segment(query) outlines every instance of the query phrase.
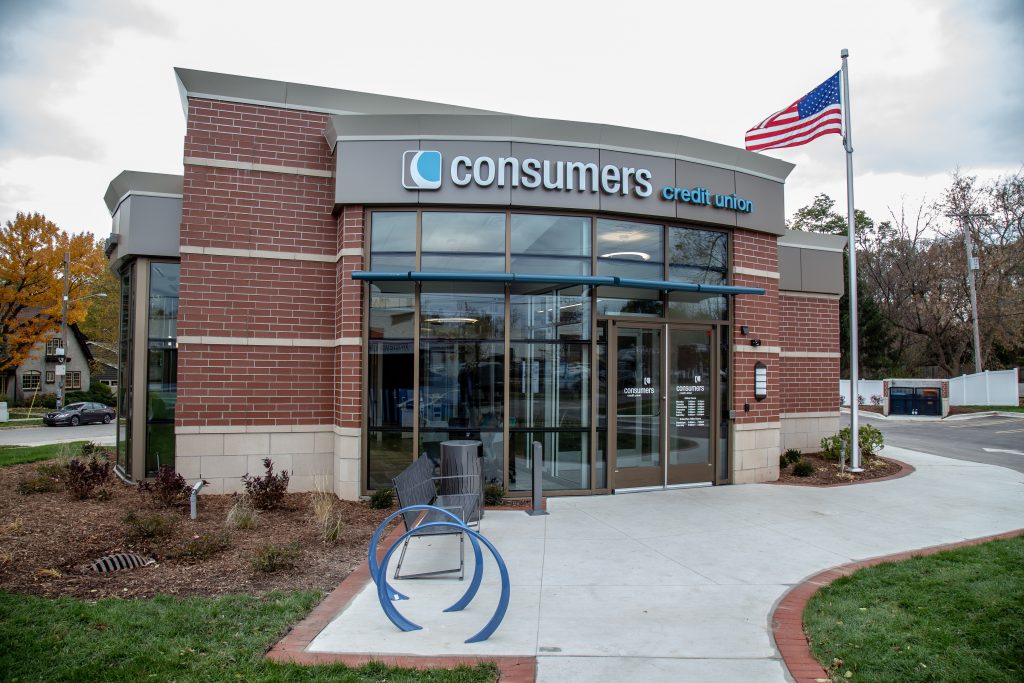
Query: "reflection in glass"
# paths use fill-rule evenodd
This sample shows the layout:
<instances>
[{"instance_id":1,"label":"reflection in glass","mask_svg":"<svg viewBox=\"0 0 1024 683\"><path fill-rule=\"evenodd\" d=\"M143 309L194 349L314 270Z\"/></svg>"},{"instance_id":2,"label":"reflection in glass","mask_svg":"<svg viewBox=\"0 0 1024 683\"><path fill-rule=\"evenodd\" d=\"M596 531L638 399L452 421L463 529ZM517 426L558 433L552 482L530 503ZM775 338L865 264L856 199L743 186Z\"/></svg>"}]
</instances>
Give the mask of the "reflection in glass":
<instances>
[{"instance_id":1,"label":"reflection in glass","mask_svg":"<svg viewBox=\"0 0 1024 683\"><path fill-rule=\"evenodd\" d=\"M687 330L671 329L669 333L670 373L669 382L670 412L669 465L694 464L707 464L710 460L711 451L712 381L710 362L710 348L712 329L705 330Z\"/></svg>"},{"instance_id":2,"label":"reflection in glass","mask_svg":"<svg viewBox=\"0 0 1024 683\"><path fill-rule=\"evenodd\" d=\"M499 342L424 340L420 349L420 425L423 430L462 432L483 429L501 429L504 411L504 365L503 344ZM464 435L451 438L468 438Z\"/></svg>"},{"instance_id":3,"label":"reflection in glass","mask_svg":"<svg viewBox=\"0 0 1024 683\"><path fill-rule=\"evenodd\" d=\"M134 262L121 271L120 307L120 326L117 401L117 461L123 473L128 477L132 477L131 458L131 405L132 365L131 361L134 342L134 282L136 266Z\"/></svg>"},{"instance_id":4,"label":"reflection in glass","mask_svg":"<svg viewBox=\"0 0 1024 683\"><path fill-rule=\"evenodd\" d=\"M719 352L718 357L720 369L719 374L719 395L720 401L719 424L718 476L720 481L728 480L730 476L730 463L728 443L729 439L729 417L731 405L731 399L728 388L729 382L729 364L728 328L719 328L718 333Z\"/></svg>"},{"instance_id":5,"label":"reflection in glass","mask_svg":"<svg viewBox=\"0 0 1024 683\"><path fill-rule=\"evenodd\" d=\"M669 318L684 320L724 320L728 318L728 297L724 295L718 295L684 292L669 292L667 314Z\"/></svg>"},{"instance_id":6,"label":"reflection in glass","mask_svg":"<svg viewBox=\"0 0 1024 683\"><path fill-rule=\"evenodd\" d=\"M663 280L664 274L663 226L607 219L598 219L597 224L597 274L642 279Z\"/></svg>"},{"instance_id":7,"label":"reflection in glass","mask_svg":"<svg viewBox=\"0 0 1024 683\"><path fill-rule=\"evenodd\" d=\"M626 316L649 317L662 317L664 306L657 291L639 290L632 290L639 298L629 298L610 296L605 296L604 293L612 288L598 287L597 314L601 316ZM624 288L615 288L617 292L624 291Z\"/></svg>"},{"instance_id":8,"label":"reflection in glass","mask_svg":"<svg viewBox=\"0 0 1024 683\"><path fill-rule=\"evenodd\" d=\"M424 284L421 297L420 334L424 338L469 339L504 339L505 304L505 293L479 293L428 291L428 286ZM476 282L475 287L477 291L486 289L485 285ZM429 290L438 290L441 286L430 284Z\"/></svg>"},{"instance_id":9,"label":"reflection in glass","mask_svg":"<svg viewBox=\"0 0 1024 683\"><path fill-rule=\"evenodd\" d=\"M392 282L372 283L369 288L370 299L369 330L369 338L410 339L414 338L415 291L412 283Z\"/></svg>"},{"instance_id":10,"label":"reflection in glass","mask_svg":"<svg viewBox=\"0 0 1024 683\"><path fill-rule=\"evenodd\" d=\"M389 341L370 341L368 345L367 370L367 420L370 427L382 427L413 430L414 422L413 390L414 368L413 340Z\"/></svg>"},{"instance_id":11,"label":"reflection in glass","mask_svg":"<svg viewBox=\"0 0 1024 683\"><path fill-rule=\"evenodd\" d=\"M589 288L583 287L573 287L559 290L552 290L542 294L528 295L512 294L510 298L511 334L512 339L547 339L576 340L590 338L590 318L591 310Z\"/></svg>"},{"instance_id":12,"label":"reflection in glass","mask_svg":"<svg viewBox=\"0 0 1024 683\"><path fill-rule=\"evenodd\" d=\"M590 424L590 345L568 343L558 344L513 342L510 351L510 426L517 429L544 427L560 428L585 427Z\"/></svg>"},{"instance_id":13,"label":"reflection in glass","mask_svg":"<svg viewBox=\"0 0 1024 683\"><path fill-rule=\"evenodd\" d=\"M504 213L489 213L423 212L422 217L422 244L421 271L464 271L503 272L505 268L505 227L506 219Z\"/></svg>"},{"instance_id":14,"label":"reflection in glass","mask_svg":"<svg viewBox=\"0 0 1024 683\"><path fill-rule=\"evenodd\" d=\"M155 475L161 466L173 466L175 453L174 420L177 391L177 349L176 322L178 309L180 264L176 263L151 263L150 268L150 280L148 310L146 476Z\"/></svg>"},{"instance_id":15,"label":"reflection in glass","mask_svg":"<svg viewBox=\"0 0 1024 683\"><path fill-rule=\"evenodd\" d=\"M728 233L679 227L669 227L668 236L669 264L669 280L709 284L725 284L727 280L728 266Z\"/></svg>"},{"instance_id":16,"label":"reflection in glass","mask_svg":"<svg viewBox=\"0 0 1024 683\"><path fill-rule=\"evenodd\" d=\"M591 263L590 237L591 219L586 217L513 214L511 218L511 272L543 274L554 273L569 275L589 275Z\"/></svg>"},{"instance_id":17,"label":"reflection in glass","mask_svg":"<svg viewBox=\"0 0 1024 683\"><path fill-rule=\"evenodd\" d=\"M412 432L384 431L369 429L367 433L367 488L372 489L390 488L392 484L391 480L412 462L414 441Z\"/></svg>"},{"instance_id":18,"label":"reflection in glass","mask_svg":"<svg viewBox=\"0 0 1024 683\"><path fill-rule=\"evenodd\" d=\"M371 216L371 255L369 264L372 269L380 271L404 271L415 270L416 232L416 212L386 212L374 211Z\"/></svg>"},{"instance_id":19,"label":"reflection in glass","mask_svg":"<svg viewBox=\"0 0 1024 683\"><path fill-rule=\"evenodd\" d=\"M535 440L541 442L543 455L542 490L548 491L590 489L590 463L589 432L579 431L515 431L510 433L512 451L510 455L509 490L514 491L527 491L532 489L532 445Z\"/></svg>"},{"instance_id":20,"label":"reflection in glass","mask_svg":"<svg viewBox=\"0 0 1024 683\"><path fill-rule=\"evenodd\" d=\"M661 437L661 331L657 329L629 328L621 327L617 329L617 377L616 396L617 406L616 429L617 433L616 452L616 470L648 470L647 474L636 472L635 476L647 477L649 481L638 481L632 485L653 485L663 483L663 477L656 473L662 470L660 453Z\"/></svg>"}]
</instances>

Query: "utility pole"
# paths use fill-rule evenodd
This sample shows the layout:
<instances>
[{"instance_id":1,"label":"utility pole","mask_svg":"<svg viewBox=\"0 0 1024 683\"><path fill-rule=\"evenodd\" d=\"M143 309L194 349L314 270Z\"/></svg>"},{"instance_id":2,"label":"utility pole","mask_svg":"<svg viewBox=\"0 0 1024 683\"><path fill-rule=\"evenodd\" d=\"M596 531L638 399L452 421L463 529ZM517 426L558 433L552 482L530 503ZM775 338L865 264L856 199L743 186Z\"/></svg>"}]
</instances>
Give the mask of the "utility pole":
<instances>
[{"instance_id":1,"label":"utility pole","mask_svg":"<svg viewBox=\"0 0 1024 683\"><path fill-rule=\"evenodd\" d=\"M70 252L66 251L64 255L64 264L62 310L61 331L61 347L59 351L59 364L57 368L57 392L56 407L59 411L64 405L65 387L67 350L67 326L69 299L70 277Z\"/></svg>"},{"instance_id":2,"label":"utility pole","mask_svg":"<svg viewBox=\"0 0 1024 683\"><path fill-rule=\"evenodd\" d=\"M969 213L966 216L966 222L963 226L965 249L967 261L967 275L973 324L973 344L975 367L975 373L982 373L981 351L975 278L975 273L979 268L979 259L973 255L971 232L973 228L973 215Z\"/></svg>"}]
</instances>

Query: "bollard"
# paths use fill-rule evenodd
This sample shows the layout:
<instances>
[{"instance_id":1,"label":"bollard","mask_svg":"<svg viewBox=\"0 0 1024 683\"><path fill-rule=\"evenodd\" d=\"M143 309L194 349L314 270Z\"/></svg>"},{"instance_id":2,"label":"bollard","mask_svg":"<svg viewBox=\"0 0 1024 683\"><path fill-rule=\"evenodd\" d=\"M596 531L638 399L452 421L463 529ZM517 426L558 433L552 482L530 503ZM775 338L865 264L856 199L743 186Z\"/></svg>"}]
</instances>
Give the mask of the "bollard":
<instances>
[{"instance_id":1,"label":"bollard","mask_svg":"<svg viewBox=\"0 0 1024 683\"><path fill-rule=\"evenodd\" d=\"M542 450L542 444L538 441L534 441L532 445L532 500L531 509L526 513L531 516L546 515L549 514L542 509L542 471L543 467Z\"/></svg>"}]
</instances>

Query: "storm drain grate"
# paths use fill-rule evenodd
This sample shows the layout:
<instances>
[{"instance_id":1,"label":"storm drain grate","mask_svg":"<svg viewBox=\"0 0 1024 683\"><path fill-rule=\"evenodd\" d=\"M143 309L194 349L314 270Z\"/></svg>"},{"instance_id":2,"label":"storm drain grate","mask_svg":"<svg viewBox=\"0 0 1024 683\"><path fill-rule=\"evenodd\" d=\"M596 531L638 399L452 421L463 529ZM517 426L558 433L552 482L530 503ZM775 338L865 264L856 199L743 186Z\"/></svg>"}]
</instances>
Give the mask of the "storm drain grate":
<instances>
[{"instance_id":1,"label":"storm drain grate","mask_svg":"<svg viewBox=\"0 0 1024 683\"><path fill-rule=\"evenodd\" d=\"M99 573L108 573L137 568L150 565L155 564L155 560L135 553L116 553L99 558L87 566L88 570Z\"/></svg>"}]
</instances>

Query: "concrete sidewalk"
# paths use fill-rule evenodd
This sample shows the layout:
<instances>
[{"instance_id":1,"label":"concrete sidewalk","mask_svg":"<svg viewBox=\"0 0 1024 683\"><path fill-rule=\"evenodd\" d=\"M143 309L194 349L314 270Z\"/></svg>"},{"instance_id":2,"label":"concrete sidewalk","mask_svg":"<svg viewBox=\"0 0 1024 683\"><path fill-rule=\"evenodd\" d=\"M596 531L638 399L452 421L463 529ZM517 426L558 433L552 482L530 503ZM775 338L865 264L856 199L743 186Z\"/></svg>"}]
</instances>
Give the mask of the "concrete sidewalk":
<instances>
[{"instance_id":1,"label":"concrete sidewalk","mask_svg":"<svg viewBox=\"0 0 1024 683\"><path fill-rule=\"evenodd\" d=\"M488 512L483 530L507 560L512 578L512 602L504 623L489 641L468 646L462 642L487 622L497 602L497 570L489 560L479 597L464 613L445 614L440 611L461 595L465 585L453 580L401 581L399 587L413 598L398 604L402 612L425 629L402 634L384 616L369 586L309 644L309 652L444 655L536 655L539 681L645 680L656 681L786 681L786 673L770 635L769 617L774 605L790 586L823 569L855 560L1024 528L1024 474L1003 468L889 448L884 452L918 468L911 476L896 480L827 489L770 485L745 485L595 497L549 499L550 516L532 518L520 512ZM408 569L434 568L458 555L450 540L416 540L409 550Z\"/></svg>"}]
</instances>

